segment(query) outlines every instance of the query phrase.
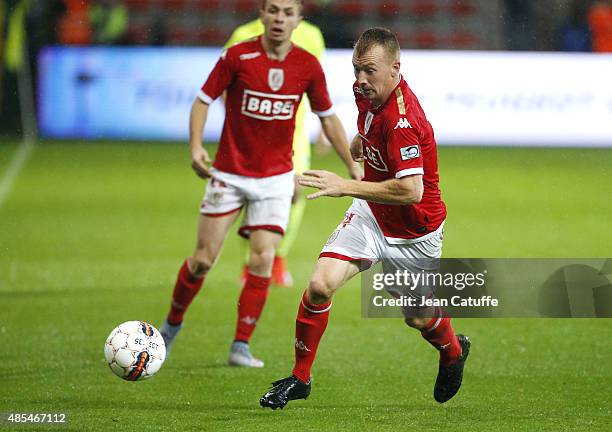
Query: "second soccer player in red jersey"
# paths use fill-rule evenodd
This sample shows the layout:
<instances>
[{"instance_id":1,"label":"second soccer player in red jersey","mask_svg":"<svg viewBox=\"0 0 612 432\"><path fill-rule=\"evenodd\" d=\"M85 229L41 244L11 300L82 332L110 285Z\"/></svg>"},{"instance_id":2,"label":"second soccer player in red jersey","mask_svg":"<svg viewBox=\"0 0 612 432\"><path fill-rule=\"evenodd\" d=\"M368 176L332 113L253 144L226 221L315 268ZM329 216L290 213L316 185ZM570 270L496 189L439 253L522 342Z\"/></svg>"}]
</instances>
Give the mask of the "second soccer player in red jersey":
<instances>
[{"instance_id":1,"label":"second soccer player in red jersey","mask_svg":"<svg viewBox=\"0 0 612 432\"><path fill-rule=\"evenodd\" d=\"M265 28L264 35L235 45L224 51L193 104L190 119L190 143L193 169L201 178L210 178L202 203L195 251L184 263L179 272L172 297L171 309L160 331L169 348L181 328L186 310L200 289L207 273L215 263L229 229L242 211L244 215L239 234L249 239L250 248L249 269L239 300L236 330L228 360L230 365L262 368L263 362L251 355L249 343L267 298L275 252L287 225L294 186L294 176L292 168L292 142L295 124L295 114L304 93L308 95L313 112L319 116L323 130L348 168L351 178L361 178L361 167L351 159L345 131L334 112L321 66L315 57L290 42L291 34L301 20L301 0L264 0L259 14ZM209 155L202 145L202 137L209 105L225 91L227 95L225 120L217 155L211 167Z\"/></svg>"},{"instance_id":2,"label":"second soccer player in red jersey","mask_svg":"<svg viewBox=\"0 0 612 432\"><path fill-rule=\"evenodd\" d=\"M308 397L311 390L311 370L320 341L327 326L334 293L350 279L375 262L383 260L383 270L387 265L390 271L403 268L415 273L436 271L437 259L441 256L443 229L446 211L438 185L437 149L432 128L415 96L400 73L400 49L396 36L386 29L374 28L364 32L356 43L353 54L353 64L356 80L353 87L358 113L358 134L352 142L351 151L355 160L365 160L365 176L363 181L345 180L333 173L325 171L307 171L299 184L320 189L307 198L353 196L354 200L343 220L324 246L307 290L304 294L297 314L295 340L295 363L291 376L274 382L273 387L259 400L262 407L283 408L289 401ZM455 334L449 318L437 307L404 309L405 324L420 331L423 338L440 351L439 370L434 389L434 398L441 403L446 402L456 394L461 385L464 365L470 349L470 341L466 336ZM392 294L415 296L417 292L399 292L393 287L387 290ZM418 286L418 294L428 295L427 286Z\"/></svg>"}]
</instances>

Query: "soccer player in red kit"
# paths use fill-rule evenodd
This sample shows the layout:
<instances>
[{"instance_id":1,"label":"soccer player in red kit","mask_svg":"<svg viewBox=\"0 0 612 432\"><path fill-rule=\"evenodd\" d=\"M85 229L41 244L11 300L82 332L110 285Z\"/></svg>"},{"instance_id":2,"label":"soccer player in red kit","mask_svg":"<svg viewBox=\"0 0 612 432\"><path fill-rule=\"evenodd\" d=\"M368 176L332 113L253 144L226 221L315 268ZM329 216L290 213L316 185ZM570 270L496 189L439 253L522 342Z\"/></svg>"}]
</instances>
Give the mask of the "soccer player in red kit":
<instances>
[{"instance_id":1,"label":"soccer player in red kit","mask_svg":"<svg viewBox=\"0 0 612 432\"><path fill-rule=\"evenodd\" d=\"M295 363L291 376L273 383L273 387L261 398L260 403L263 407L282 408L291 400L307 398L311 390L311 370L320 340L327 326L334 293L347 281L369 265L380 260L390 260L409 265L421 266L423 271L436 270L420 263L435 262L441 255L443 228L446 212L438 185L437 151L433 131L416 97L400 74L400 49L396 37L387 29L375 28L364 31L354 47L353 62L356 79L354 90L358 112L358 134L350 145L354 160L365 160L365 176L363 181L345 180L328 171L307 171L298 183L319 189L307 198L353 196L354 200L343 220L323 248L307 290L303 295L296 320ZM420 331L422 337L440 351L439 371L434 388L434 398L441 404L453 397L461 386L464 364L469 352L470 340L462 335L456 336L449 319L436 307L423 307L418 315L405 314L405 324Z\"/></svg>"},{"instance_id":2,"label":"soccer player in red kit","mask_svg":"<svg viewBox=\"0 0 612 432\"><path fill-rule=\"evenodd\" d=\"M249 348L249 342L263 309L269 290L271 271L276 249L287 225L294 186L294 176L292 168L292 140L295 124L295 115L303 94L307 92L313 112L319 116L323 130L346 165L352 178L362 178L361 166L352 160L344 128L334 113L322 67L314 56L291 43L290 36L302 18L302 5L300 0L264 0L259 14L265 29L263 35L235 45L224 51L193 104L190 117L190 143L193 169L201 178L210 178L202 203L195 251L181 266L173 292L170 311L160 331L169 348L182 326L185 312L202 285L205 276L215 263L229 229L243 210L244 215L239 234L249 239L250 253L247 276L238 303L237 326L228 361L231 366L262 367L264 362L253 357ZM202 145L202 137L209 105L226 90L226 115L217 155L211 168L209 155Z\"/></svg>"}]
</instances>

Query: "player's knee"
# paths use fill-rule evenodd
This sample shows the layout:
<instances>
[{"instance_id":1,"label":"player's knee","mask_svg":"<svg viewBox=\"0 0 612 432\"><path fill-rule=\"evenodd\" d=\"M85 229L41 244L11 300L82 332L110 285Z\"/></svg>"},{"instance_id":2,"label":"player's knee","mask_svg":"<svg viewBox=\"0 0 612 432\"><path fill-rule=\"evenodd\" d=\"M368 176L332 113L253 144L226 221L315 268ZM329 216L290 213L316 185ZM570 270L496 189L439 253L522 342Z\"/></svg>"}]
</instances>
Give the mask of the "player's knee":
<instances>
[{"instance_id":1,"label":"player's knee","mask_svg":"<svg viewBox=\"0 0 612 432\"><path fill-rule=\"evenodd\" d=\"M250 255L250 262L251 266L260 268L264 268L271 267L273 263L275 255L275 249L272 247L268 248L251 250Z\"/></svg>"},{"instance_id":2,"label":"player's knee","mask_svg":"<svg viewBox=\"0 0 612 432\"><path fill-rule=\"evenodd\" d=\"M416 329L421 330L425 328L430 319L431 318L411 317L407 317L403 320L408 326Z\"/></svg>"},{"instance_id":3,"label":"player's knee","mask_svg":"<svg viewBox=\"0 0 612 432\"><path fill-rule=\"evenodd\" d=\"M308 299L310 303L315 304L324 304L330 301L333 295L334 290L332 286L328 282L323 279L319 278L314 278L309 282L308 293Z\"/></svg>"},{"instance_id":4,"label":"player's knee","mask_svg":"<svg viewBox=\"0 0 612 432\"><path fill-rule=\"evenodd\" d=\"M202 257L194 256L189 259L189 269L193 276L197 277L201 277L205 275L212 268L214 264L214 260L207 257Z\"/></svg>"}]
</instances>

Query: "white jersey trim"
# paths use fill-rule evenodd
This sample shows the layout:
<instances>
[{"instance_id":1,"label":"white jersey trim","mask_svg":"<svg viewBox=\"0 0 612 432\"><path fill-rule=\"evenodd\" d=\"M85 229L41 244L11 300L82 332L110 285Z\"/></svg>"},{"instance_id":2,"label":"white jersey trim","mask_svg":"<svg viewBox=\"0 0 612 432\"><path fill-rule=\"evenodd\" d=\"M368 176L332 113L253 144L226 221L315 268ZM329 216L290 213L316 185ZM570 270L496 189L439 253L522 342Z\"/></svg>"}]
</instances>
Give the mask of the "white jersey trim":
<instances>
[{"instance_id":1,"label":"white jersey trim","mask_svg":"<svg viewBox=\"0 0 612 432\"><path fill-rule=\"evenodd\" d=\"M317 111L313 110L312 112L316 115L321 118L328 117L334 114L335 114L335 110L333 106L329 109L324 111Z\"/></svg>"},{"instance_id":2,"label":"white jersey trim","mask_svg":"<svg viewBox=\"0 0 612 432\"><path fill-rule=\"evenodd\" d=\"M214 100L209 96L201 90L200 90L197 95L200 100L205 103L209 105L213 103Z\"/></svg>"},{"instance_id":3,"label":"white jersey trim","mask_svg":"<svg viewBox=\"0 0 612 432\"><path fill-rule=\"evenodd\" d=\"M398 179L406 176L415 175L424 175L424 171L422 167L418 167L420 168L414 168L406 169L399 171L394 176Z\"/></svg>"}]
</instances>

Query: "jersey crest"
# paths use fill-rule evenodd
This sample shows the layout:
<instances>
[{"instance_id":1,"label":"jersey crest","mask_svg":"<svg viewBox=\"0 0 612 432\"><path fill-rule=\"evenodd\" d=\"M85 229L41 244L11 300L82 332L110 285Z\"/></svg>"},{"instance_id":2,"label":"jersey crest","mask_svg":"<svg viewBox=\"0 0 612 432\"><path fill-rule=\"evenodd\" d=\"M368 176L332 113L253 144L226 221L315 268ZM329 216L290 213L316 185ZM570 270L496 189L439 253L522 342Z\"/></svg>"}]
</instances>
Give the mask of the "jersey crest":
<instances>
[{"instance_id":1,"label":"jersey crest","mask_svg":"<svg viewBox=\"0 0 612 432\"><path fill-rule=\"evenodd\" d=\"M276 68L270 68L268 75L268 84L271 89L275 92L279 90L283 86L284 80L284 70Z\"/></svg>"}]
</instances>

